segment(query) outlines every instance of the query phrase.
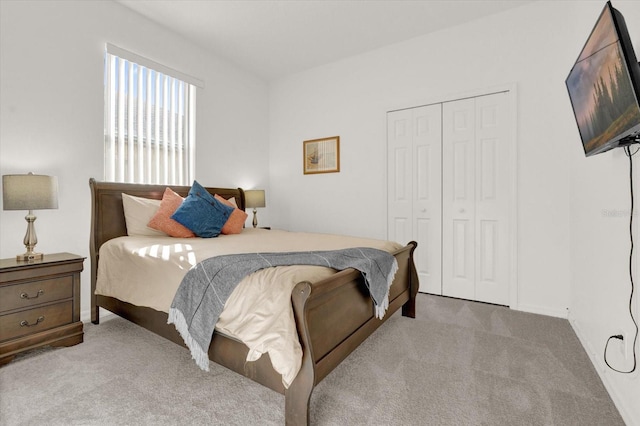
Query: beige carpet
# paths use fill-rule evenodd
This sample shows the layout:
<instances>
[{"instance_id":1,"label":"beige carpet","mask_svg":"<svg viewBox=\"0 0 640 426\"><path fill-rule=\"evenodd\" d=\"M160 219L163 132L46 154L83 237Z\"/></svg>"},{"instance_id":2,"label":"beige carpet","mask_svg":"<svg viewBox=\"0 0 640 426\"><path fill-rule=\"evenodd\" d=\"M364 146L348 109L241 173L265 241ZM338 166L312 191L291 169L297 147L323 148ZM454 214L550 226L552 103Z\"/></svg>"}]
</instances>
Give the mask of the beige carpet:
<instances>
[{"instance_id":1,"label":"beige carpet","mask_svg":"<svg viewBox=\"0 0 640 426\"><path fill-rule=\"evenodd\" d=\"M418 298L418 317L414 320L395 315L322 382L312 394L311 415L313 425L619 425L624 424L567 320L513 311L503 307L420 294ZM187 350L117 317L99 325L85 324L85 343L69 348L40 350L21 357L0 369L0 425L284 425L284 397L213 363L209 374L198 369Z\"/></svg>"}]
</instances>

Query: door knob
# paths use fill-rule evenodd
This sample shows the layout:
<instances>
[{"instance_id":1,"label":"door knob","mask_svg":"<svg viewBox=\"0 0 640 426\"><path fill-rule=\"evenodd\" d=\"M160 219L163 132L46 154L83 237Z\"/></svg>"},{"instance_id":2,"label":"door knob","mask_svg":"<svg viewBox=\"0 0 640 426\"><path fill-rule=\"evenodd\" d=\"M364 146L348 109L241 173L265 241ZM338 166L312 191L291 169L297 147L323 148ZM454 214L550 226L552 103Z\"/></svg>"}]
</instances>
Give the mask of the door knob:
<instances>
[{"instance_id":1,"label":"door knob","mask_svg":"<svg viewBox=\"0 0 640 426\"><path fill-rule=\"evenodd\" d=\"M464 213L467 211L463 208L461 208L460 210L459 208L459 213Z\"/></svg>"},{"instance_id":2,"label":"door knob","mask_svg":"<svg viewBox=\"0 0 640 426\"><path fill-rule=\"evenodd\" d=\"M426 210L428 209L425 208L421 209L422 214L423 213L426 213L428 211Z\"/></svg>"}]
</instances>

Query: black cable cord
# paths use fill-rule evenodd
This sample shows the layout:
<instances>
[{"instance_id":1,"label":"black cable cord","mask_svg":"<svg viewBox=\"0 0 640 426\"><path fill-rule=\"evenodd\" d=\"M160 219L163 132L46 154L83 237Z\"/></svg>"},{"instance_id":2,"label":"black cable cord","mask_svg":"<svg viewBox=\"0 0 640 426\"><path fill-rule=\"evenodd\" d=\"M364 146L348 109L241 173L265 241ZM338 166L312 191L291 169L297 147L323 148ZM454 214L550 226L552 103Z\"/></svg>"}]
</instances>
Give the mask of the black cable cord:
<instances>
[{"instance_id":1,"label":"black cable cord","mask_svg":"<svg viewBox=\"0 0 640 426\"><path fill-rule=\"evenodd\" d=\"M607 347L612 338L623 340L625 336L619 335L610 336L607 340L604 350L604 361L607 366L614 371L625 374L629 374L635 371L637 363L636 349L639 331L638 324L635 319L632 307L634 292L633 269L632 270L633 260L633 251L634 247L633 234L634 195L633 190L633 156L640 151L640 147L636 151L632 153L628 145L624 147L625 152L629 159L630 181L630 196L631 200L629 228L630 236L629 273L631 288L629 300L629 311L631 319L635 327L635 332L632 349L633 357L633 366L631 370L627 371L618 370L610 365L607 360Z\"/></svg>"}]
</instances>

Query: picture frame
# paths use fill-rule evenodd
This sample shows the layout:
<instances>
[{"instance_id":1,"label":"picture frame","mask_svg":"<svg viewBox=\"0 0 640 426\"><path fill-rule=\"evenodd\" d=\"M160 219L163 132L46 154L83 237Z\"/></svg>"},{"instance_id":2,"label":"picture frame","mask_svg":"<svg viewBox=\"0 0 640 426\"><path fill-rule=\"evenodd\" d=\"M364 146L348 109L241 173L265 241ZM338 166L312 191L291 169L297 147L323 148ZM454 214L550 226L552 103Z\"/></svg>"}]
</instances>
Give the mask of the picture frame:
<instances>
[{"instance_id":1,"label":"picture frame","mask_svg":"<svg viewBox=\"0 0 640 426\"><path fill-rule=\"evenodd\" d=\"M334 173L340 171L340 136L333 136L319 139L308 140L303 142L303 174Z\"/></svg>"}]
</instances>

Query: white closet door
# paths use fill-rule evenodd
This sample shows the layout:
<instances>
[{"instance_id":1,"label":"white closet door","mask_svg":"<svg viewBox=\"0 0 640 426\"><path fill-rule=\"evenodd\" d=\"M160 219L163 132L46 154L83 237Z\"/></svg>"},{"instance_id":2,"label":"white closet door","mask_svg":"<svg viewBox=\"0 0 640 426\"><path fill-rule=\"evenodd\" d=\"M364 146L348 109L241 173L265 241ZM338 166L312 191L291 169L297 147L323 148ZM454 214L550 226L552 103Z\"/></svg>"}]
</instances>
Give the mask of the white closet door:
<instances>
[{"instance_id":1,"label":"white closet door","mask_svg":"<svg viewBox=\"0 0 640 426\"><path fill-rule=\"evenodd\" d=\"M475 229L476 265L475 269L476 283L475 300L505 305L509 305L509 205L510 123L507 112L508 93L498 93L476 98L476 157L475 161L476 177L476 212Z\"/></svg>"},{"instance_id":2,"label":"white closet door","mask_svg":"<svg viewBox=\"0 0 640 426\"><path fill-rule=\"evenodd\" d=\"M414 209L413 213L414 221L414 237L418 244L414 256L420 283L420 291L440 295L442 294L441 256L442 252L441 245L441 196L442 192L441 175L442 168L441 138L442 118L441 104L413 108L414 138L413 142L414 150Z\"/></svg>"},{"instance_id":3,"label":"white closet door","mask_svg":"<svg viewBox=\"0 0 640 426\"><path fill-rule=\"evenodd\" d=\"M420 291L436 294L442 294L441 281L441 155L441 104L436 104L412 109L392 112L388 114L389 195L389 222L388 227L389 239L404 243L414 239L419 245L413 255L420 282Z\"/></svg>"},{"instance_id":4,"label":"white closet door","mask_svg":"<svg viewBox=\"0 0 640 426\"><path fill-rule=\"evenodd\" d=\"M475 146L475 102L473 98L443 104L443 160L442 249L443 275L442 279L443 295L475 300Z\"/></svg>"},{"instance_id":5,"label":"white closet door","mask_svg":"<svg viewBox=\"0 0 640 426\"><path fill-rule=\"evenodd\" d=\"M508 93L497 93L443 104L443 115L443 295L505 305L509 305L509 199L510 123L507 111Z\"/></svg>"},{"instance_id":6,"label":"white closet door","mask_svg":"<svg viewBox=\"0 0 640 426\"><path fill-rule=\"evenodd\" d=\"M413 239L412 223L413 219L413 206L412 151L413 147L412 124L412 110L402 110L388 113L387 121L388 161L388 239L405 244Z\"/></svg>"},{"instance_id":7,"label":"white closet door","mask_svg":"<svg viewBox=\"0 0 640 426\"><path fill-rule=\"evenodd\" d=\"M414 257L420 281L420 291L454 297L506 305L511 301L509 296L511 269L510 259L513 227L510 223L511 210L514 206L510 187L514 174L511 135L510 93L503 92L388 113L388 238L404 244L412 240L419 242Z\"/></svg>"}]
</instances>

